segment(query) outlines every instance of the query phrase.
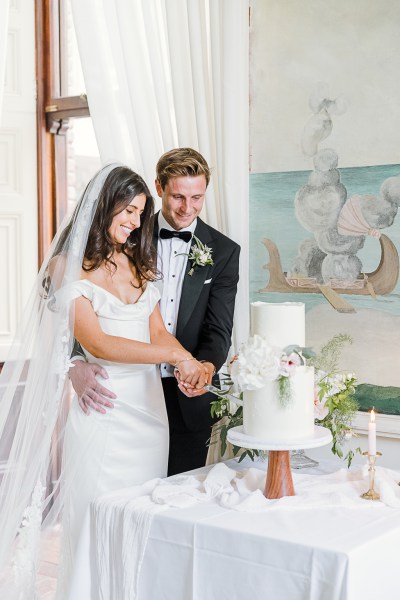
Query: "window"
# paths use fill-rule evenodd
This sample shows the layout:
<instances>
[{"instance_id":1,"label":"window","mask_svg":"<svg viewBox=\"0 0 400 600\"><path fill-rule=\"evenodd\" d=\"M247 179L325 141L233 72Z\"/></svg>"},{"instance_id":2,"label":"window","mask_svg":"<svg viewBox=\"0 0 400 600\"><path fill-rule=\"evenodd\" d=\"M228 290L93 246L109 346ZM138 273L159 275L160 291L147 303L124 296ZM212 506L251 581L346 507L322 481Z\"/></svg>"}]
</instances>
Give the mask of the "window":
<instances>
[{"instance_id":1,"label":"window","mask_svg":"<svg viewBox=\"0 0 400 600\"><path fill-rule=\"evenodd\" d=\"M69 0L36 0L37 94L38 152L39 240L39 262L41 263L58 226L66 214L70 212L87 182L100 165L100 160L89 110L78 52Z\"/></svg>"}]
</instances>

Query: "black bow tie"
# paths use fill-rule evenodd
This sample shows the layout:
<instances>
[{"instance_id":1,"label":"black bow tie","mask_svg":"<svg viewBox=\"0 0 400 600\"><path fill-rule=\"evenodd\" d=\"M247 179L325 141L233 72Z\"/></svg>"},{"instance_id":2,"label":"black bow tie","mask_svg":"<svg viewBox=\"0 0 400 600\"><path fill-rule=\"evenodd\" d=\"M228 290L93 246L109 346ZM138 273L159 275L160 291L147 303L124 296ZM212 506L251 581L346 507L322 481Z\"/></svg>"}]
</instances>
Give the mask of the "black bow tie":
<instances>
[{"instance_id":1,"label":"black bow tie","mask_svg":"<svg viewBox=\"0 0 400 600\"><path fill-rule=\"evenodd\" d=\"M180 238L181 239L187 243L192 239L192 233L189 231L175 231L162 228L159 232L159 237L162 239Z\"/></svg>"}]
</instances>

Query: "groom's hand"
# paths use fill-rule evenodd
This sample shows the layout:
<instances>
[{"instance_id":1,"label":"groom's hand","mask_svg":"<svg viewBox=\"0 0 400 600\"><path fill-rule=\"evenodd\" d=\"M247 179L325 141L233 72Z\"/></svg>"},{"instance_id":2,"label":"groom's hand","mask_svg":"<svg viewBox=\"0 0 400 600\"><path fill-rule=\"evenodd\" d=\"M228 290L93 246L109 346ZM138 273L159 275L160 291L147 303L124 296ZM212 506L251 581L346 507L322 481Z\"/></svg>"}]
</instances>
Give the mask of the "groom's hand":
<instances>
[{"instance_id":1,"label":"groom's hand","mask_svg":"<svg viewBox=\"0 0 400 600\"><path fill-rule=\"evenodd\" d=\"M69 371L69 375L73 388L77 395L79 405L85 414L89 415L91 409L103 414L107 413L105 408L113 408L114 406L110 399L115 399L116 395L112 392L100 384L96 379L96 375L100 376L104 379L108 379L108 372L97 364L88 363L81 360L73 361L73 366Z\"/></svg>"},{"instance_id":2,"label":"groom's hand","mask_svg":"<svg viewBox=\"0 0 400 600\"><path fill-rule=\"evenodd\" d=\"M175 373L180 391L188 397L195 397L203 395L208 392L203 388L199 389L187 383L182 382L179 372ZM206 361L202 361L203 366L206 370L206 379L205 384L212 384L212 378L215 373L215 369L214 365L210 362Z\"/></svg>"}]
</instances>

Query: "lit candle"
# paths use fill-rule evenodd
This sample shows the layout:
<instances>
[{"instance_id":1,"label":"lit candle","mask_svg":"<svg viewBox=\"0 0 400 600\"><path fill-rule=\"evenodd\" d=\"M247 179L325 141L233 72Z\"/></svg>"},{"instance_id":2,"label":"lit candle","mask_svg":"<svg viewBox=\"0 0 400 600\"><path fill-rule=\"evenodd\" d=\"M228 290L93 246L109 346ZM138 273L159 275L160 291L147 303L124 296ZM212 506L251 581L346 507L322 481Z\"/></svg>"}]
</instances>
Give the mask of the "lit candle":
<instances>
[{"instance_id":1,"label":"lit candle","mask_svg":"<svg viewBox=\"0 0 400 600\"><path fill-rule=\"evenodd\" d=\"M368 424L368 451L369 455L376 455L376 430L375 413L373 409L372 408L370 415L370 420Z\"/></svg>"}]
</instances>

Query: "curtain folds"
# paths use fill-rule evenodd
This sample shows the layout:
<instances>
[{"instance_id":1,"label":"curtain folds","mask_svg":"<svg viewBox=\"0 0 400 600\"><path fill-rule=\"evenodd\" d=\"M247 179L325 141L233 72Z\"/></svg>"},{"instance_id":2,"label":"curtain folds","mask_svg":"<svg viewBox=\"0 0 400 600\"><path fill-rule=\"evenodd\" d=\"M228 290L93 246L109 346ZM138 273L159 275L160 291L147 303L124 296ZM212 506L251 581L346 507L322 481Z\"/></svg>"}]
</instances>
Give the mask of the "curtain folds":
<instances>
[{"instance_id":1,"label":"curtain folds","mask_svg":"<svg viewBox=\"0 0 400 600\"><path fill-rule=\"evenodd\" d=\"M7 42L8 38L8 28L9 6L9 0L3 0L0 4L0 127L2 122L2 111L5 79L6 63Z\"/></svg>"},{"instance_id":2,"label":"curtain folds","mask_svg":"<svg viewBox=\"0 0 400 600\"><path fill-rule=\"evenodd\" d=\"M207 222L241 244L241 278L238 292L233 344L235 351L248 334L248 179L249 78L248 73L248 0L100 0L72 0L73 15L92 119L102 161L117 160L124 162L144 176L154 193L155 164L162 153L174 147L191 146L203 154L212 168L213 173L202 215Z\"/></svg>"}]
</instances>

